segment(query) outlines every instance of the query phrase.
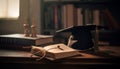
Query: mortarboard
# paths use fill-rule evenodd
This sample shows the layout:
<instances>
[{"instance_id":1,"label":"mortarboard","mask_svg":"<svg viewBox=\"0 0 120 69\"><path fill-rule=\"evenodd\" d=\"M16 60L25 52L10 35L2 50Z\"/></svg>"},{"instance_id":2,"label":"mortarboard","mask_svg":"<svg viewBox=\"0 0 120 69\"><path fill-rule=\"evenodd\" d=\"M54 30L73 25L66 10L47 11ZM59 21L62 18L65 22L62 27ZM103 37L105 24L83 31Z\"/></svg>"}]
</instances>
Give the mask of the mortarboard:
<instances>
[{"instance_id":1,"label":"mortarboard","mask_svg":"<svg viewBox=\"0 0 120 69\"><path fill-rule=\"evenodd\" d=\"M56 31L56 33L67 32L71 32L74 38L73 39L73 40L77 40L77 42L75 42L72 46L73 48L81 50L85 50L91 48L93 48L94 44L92 35L91 31L96 30L96 28L99 29L104 28L101 26L91 25L88 25L84 26L75 26L63 29Z\"/></svg>"}]
</instances>

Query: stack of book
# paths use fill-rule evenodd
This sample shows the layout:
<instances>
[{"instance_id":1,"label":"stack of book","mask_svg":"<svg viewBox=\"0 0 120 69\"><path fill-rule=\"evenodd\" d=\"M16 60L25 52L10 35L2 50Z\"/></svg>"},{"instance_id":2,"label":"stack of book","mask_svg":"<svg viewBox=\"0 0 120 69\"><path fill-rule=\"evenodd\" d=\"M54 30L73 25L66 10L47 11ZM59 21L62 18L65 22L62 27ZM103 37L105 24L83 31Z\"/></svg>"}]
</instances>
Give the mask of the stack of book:
<instances>
[{"instance_id":1,"label":"stack of book","mask_svg":"<svg viewBox=\"0 0 120 69\"><path fill-rule=\"evenodd\" d=\"M19 50L24 49L33 45L38 45L36 46L50 43L54 42L53 41L53 36L51 35L37 35L37 37L25 37L24 34L10 34L6 35L0 35L0 49L4 48L5 49L21 49Z\"/></svg>"}]
</instances>

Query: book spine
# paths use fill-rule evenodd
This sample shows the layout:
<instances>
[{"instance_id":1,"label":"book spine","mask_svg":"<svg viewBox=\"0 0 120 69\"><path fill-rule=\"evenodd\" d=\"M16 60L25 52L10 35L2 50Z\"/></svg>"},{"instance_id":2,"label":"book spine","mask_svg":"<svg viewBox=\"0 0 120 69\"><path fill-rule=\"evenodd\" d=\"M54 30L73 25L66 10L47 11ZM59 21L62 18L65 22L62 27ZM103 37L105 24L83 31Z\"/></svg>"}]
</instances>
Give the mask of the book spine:
<instances>
[{"instance_id":1,"label":"book spine","mask_svg":"<svg viewBox=\"0 0 120 69\"><path fill-rule=\"evenodd\" d=\"M36 45L34 40L22 39L15 38L11 38L1 37L0 40L0 44L4 44L17 45L26 45L24 46Z\"/></svg>"},{"instance_id":2,"label":"book spine","mask_svg":"<svg viewBox=\"0 0 120 69\"><path fill-rule=\"evenodd\" d=\"M3 37L5 38L1 37L0 38L0 49L6 49L15 50L19 50L30 51L31 45L34 44L35 45L33 41L30 40L26 40L14 38L9 38Z\"/></svg>"},{"instance_id":3,"label":"book spine","mask_svg":"<svg viewBox=\"0 0 120 69\"><path fill-rule=\"evenodd\" d=\"M31 50L31 46L27 46L19 45L5 44L0 44L0 49L11 50L19 50L26 51L30 51Z\"/></svg>"}]
</instances>

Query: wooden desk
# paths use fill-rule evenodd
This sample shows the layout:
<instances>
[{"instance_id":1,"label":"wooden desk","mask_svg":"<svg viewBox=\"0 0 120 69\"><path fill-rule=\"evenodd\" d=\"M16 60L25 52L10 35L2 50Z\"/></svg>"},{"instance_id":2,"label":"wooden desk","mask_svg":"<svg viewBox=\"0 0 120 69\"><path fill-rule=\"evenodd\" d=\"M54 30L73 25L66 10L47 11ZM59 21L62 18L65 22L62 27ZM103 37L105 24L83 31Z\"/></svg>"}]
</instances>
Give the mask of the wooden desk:
<instances>
[{"instance_id":1,"label":"wooden desk","mask_svg":"<svg viewBox=\"0 0 120 69\"><path fill-rule=\"evenodd\" d=\"M100 53L95 53L91 51L89 51L81 52L81 56L76 56L62 59L58 60L52 61L45 59L39 60L41 61L36 61L37 57L38 58L37 56L31 57L30 58L31 54L30 52L23 51L7 50L0 50L0 65L3 69L7 68L12 69L46 69L50 68L51 69L51 68L56 69L78 69L82 68L85 69L92 68L96 69L109 68L116 68L116 67L120 68L119 66L120 64L119 57L120 59L120 47L112 46L102 46L99 48L102 53L98 52ZM103 51L105 52L107 53L103 53Z\"/></svg>"}]
</instances>

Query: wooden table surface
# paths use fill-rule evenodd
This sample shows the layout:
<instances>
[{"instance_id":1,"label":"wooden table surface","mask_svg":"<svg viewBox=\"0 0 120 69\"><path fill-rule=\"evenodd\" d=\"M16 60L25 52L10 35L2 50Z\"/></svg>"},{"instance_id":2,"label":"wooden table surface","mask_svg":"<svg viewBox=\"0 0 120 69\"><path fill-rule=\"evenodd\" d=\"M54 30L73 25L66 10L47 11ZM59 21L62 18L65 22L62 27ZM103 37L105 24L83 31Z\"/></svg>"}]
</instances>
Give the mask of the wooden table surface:
<instances>
[{"instance_id":1,"label":"wooden table surface","mask_svg":"<svg viewBox=\"0 0 120 69\"><path fill-rule=\"evenodd\" d=\"M61 65L70 65L67 67L73 66L74 68L74 64L76 68L76 65L81 66L81 65L87 67L84 65L93 66L98 65L115 66L119 67L120 63L119 59L120 57L120 47L118 46L100 46L99 49L101 51L96 53L92 51L83 51L79 52L82 54L77 56L62 59L58 60L52 61L45 59L45 58L39 61L35 60L39 58L36 56L31 57L31 53L26 51L22 51L8 50L0 50L0 64L4 65L3 66L7 64L11 64L12 67L12 64L20 64L18 65L22 64L24 68L24 66L23 64L31 65L35 66L33 65L38 65L37 67L41 65L43 66L45 65L49 65L51 67L53 65L59 65L57 66L61 67ZM30 65L29 67L31 67Z\"/></svg>"}]
</instances>

